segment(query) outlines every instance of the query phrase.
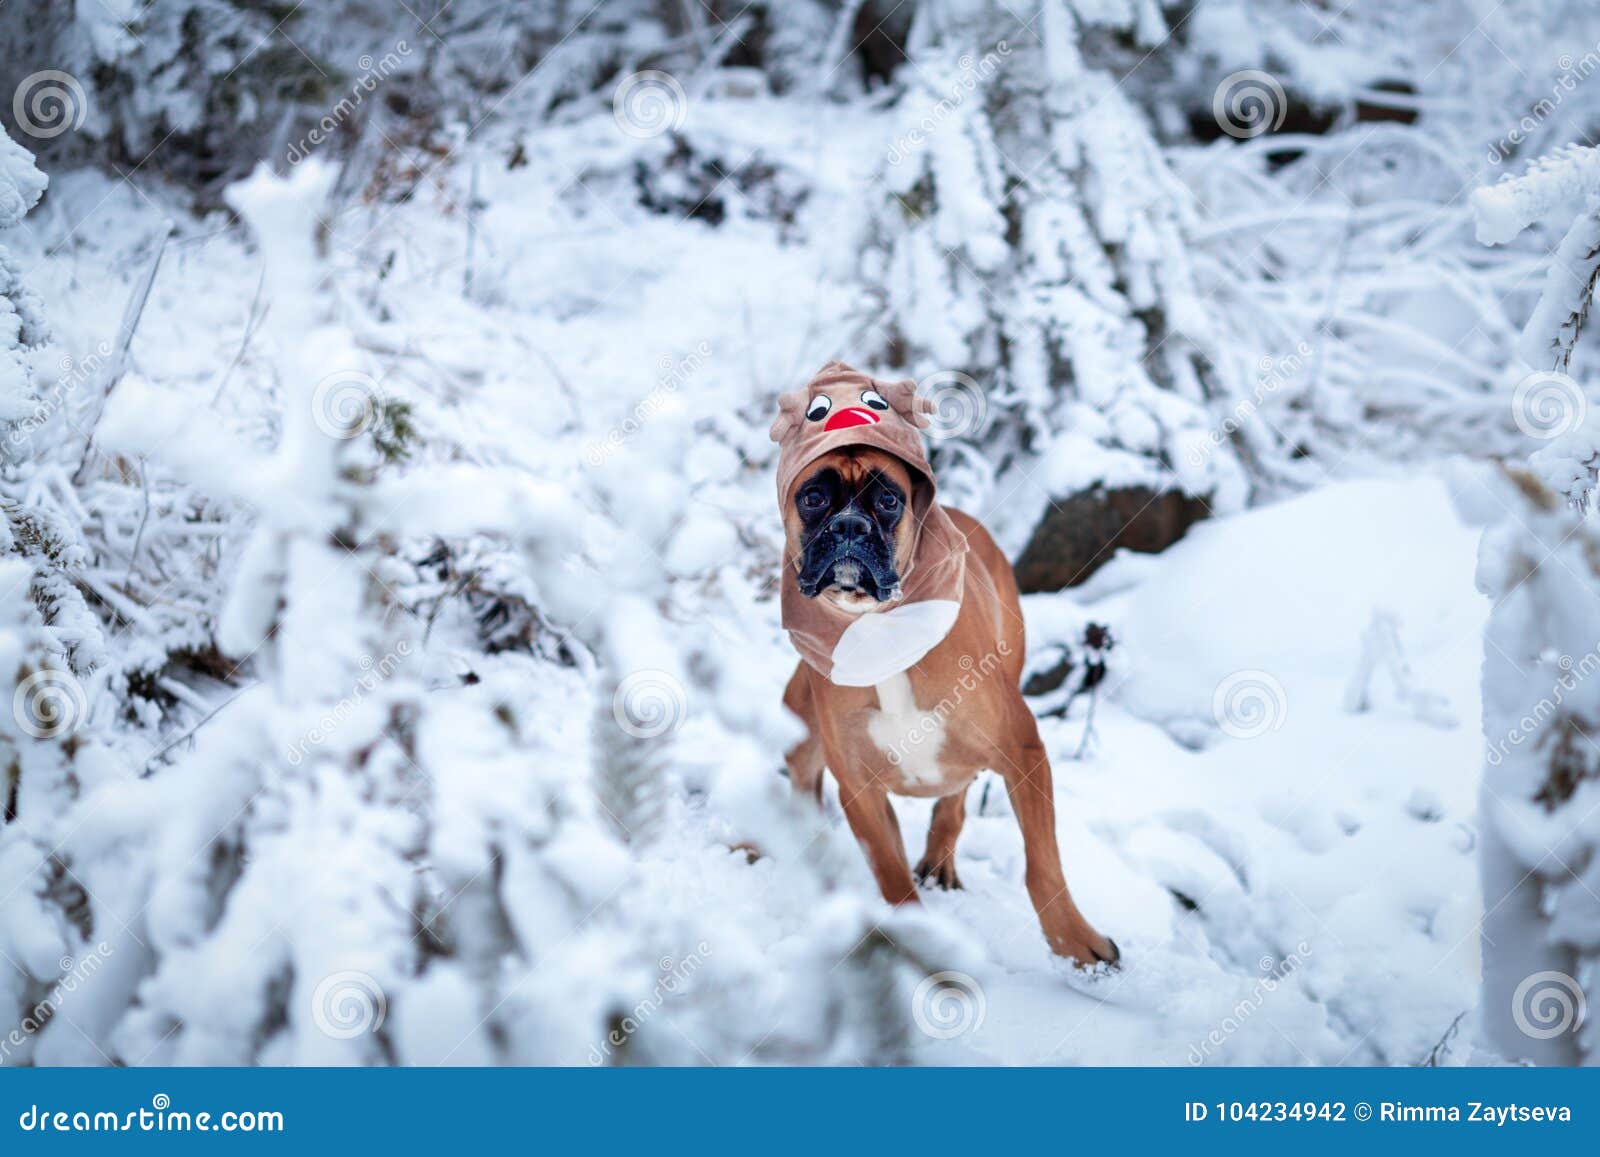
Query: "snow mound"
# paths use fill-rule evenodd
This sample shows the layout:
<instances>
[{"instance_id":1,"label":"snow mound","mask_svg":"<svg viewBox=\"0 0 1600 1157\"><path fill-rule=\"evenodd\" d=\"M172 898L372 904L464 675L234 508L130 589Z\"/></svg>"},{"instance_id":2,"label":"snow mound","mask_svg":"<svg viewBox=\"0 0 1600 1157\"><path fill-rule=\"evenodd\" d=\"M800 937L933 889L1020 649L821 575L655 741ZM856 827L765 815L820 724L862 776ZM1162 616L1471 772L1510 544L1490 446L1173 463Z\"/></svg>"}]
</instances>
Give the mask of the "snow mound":
<instances>
[{"instance_id":1,"label":"snow mound","mask_svg":"<svg viewBox=\"0 0 1600 1157\"><path fill-rule=\"evenodd\" d=\"M1163 556L1161 568L1127 603L1125 635L1132 670L1120 699L1134 713L1156 721L1212 720L1215 692L1234 676L1254 671L1287 705L1287 712L1337 709L1343 687L1360 660L1363 634L1377 612L1392 614L1414 659L1444 647L1452 657L1475 657L1476 637L1466 629L1482 621L1482 599L1473 584L1478 532L1459 522L1444 481L1424 476L1402 481L1351 481L1235 517L1202 522Z\"/></svg>"}]
</instances>

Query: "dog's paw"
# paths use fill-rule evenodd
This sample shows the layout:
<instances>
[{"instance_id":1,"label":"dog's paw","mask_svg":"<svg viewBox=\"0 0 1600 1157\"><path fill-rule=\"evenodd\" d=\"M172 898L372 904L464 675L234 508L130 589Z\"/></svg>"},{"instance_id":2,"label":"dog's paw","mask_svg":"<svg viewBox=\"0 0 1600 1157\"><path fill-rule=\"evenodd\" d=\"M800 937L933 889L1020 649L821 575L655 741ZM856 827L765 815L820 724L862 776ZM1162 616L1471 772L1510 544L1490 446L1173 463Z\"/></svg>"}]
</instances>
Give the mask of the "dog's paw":
<instances>
[{"instance_id":1,"label":"dog's paw","mask_svg":"<svg viewBox=\"0 0 1600 1157\"><path fill-rule=\"evenodd\" d=\"M1122 955L1115 941L1086 927L1082 931L1051 938L1051 946L1057 955L1065 958L1076 968L1083 970L1115 970L1120 966Z\"/></svg>"},{"instance_id":2,"label":"dog's paw","mask_svg":"<svg viewBox=\"0 0 1600 1157\"><path fill-rule=\"evenodd\" d=\"M926 884L930 883L942 890L962 890L963 886L956 871L953 857L946 858L935 864L925 857L915 868L915 874L919 882Z\"/></svg>"}]
</instances>

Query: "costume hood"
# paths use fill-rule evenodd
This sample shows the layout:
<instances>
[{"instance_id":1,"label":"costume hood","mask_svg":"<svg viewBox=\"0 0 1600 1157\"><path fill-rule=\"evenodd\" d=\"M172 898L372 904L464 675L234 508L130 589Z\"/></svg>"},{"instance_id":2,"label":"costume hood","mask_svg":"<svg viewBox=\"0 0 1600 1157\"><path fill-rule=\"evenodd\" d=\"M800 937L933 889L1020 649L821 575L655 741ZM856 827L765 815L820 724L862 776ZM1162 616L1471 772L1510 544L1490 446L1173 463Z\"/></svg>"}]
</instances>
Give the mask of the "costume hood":
<instances>
[{"instance_id":1,"label":"costume hood","mask_svg":"<svg viewBox=\"0 0 1600 1157\"><path fill-rule=\"evenodd\" d=\"M901 459L912 472L913 491L908 512L913 539L909 565L900 572L900 593L874 611L851 615L821 597L807 598L798 590L799 557L785 558L781 591L782 623L804 660L834 683L849 686L873 686L915 665L949 633L959 613L965 576L966 541L936 499L935 484L921 434L934 403L916 395L913 380L881 381L839 362L829 362L803 389L783 394L769 435L779 446L777 485L780 513L786 513L809 466L827 452L848 447L873 447Z\"/></svg>"}]
</instances>

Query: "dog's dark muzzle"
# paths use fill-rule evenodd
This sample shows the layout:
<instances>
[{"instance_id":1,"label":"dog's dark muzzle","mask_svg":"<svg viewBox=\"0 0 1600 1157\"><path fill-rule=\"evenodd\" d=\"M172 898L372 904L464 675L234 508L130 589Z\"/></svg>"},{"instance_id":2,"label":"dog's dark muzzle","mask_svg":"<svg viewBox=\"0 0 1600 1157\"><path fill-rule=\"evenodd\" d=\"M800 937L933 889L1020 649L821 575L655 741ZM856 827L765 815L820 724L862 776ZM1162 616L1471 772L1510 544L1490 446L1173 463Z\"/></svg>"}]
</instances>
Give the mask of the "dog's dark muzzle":
<instances>
[{"instance_id":1,"label":"dog's dark muzzle","mask_svg":"<svg viewBox=\"0 0 1600 1157\"><path fill-rule=\"evenodd\" d=\"M830 587L865 593L879 601L890 599L898 591L899 579L893 563L892 542L867 516L852 507L841 511L821 526L805 545L798 580L800 592L809 598Z\"/></svg>"}]
</instances>

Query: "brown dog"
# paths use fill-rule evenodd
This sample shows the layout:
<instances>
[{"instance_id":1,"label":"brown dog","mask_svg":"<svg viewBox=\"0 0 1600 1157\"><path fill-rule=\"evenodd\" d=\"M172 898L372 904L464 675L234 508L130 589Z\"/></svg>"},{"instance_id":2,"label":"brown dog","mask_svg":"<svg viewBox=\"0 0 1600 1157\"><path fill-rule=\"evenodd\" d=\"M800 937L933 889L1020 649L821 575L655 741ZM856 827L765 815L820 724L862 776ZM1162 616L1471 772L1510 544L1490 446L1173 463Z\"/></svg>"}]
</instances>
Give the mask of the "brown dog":
<instances>
[{"instance_id":1,"label":"brown dog","mask_svg":"<svg viewBox=\"0 0 1600 1157\"><path fill-rule=\"evenodd\" d=\"M779 479L788 547L784 578L785 622L804 657L783 695L785 704L807 725L808 736L785 755L795 791L819 799L824 765L834 771L848 823L863 846L884 898L895 905L920 901L889 793L936 798L927 845L915 875L945 888L960 888L954 854L965 816L965 791L980 771L991 768L1005 781L1025 846L1027 887L1047 941L1055 952L1085 965L1118 961L1117 946L1095 930L1075 905L1064 878L1057 843L1051 767L1034 719L1019 690L1025 644L1018 589L1008 560L981 525L969 515L938 507L916 428L922 408L906 383L881 383L833 362L800 394L787 396L773 436L786 446ZM893 632L872 629L854 649L846 646L860 620L873 629L920 607L949 608L953 619L907 645Z\"/></svg>"}]
</instances>

